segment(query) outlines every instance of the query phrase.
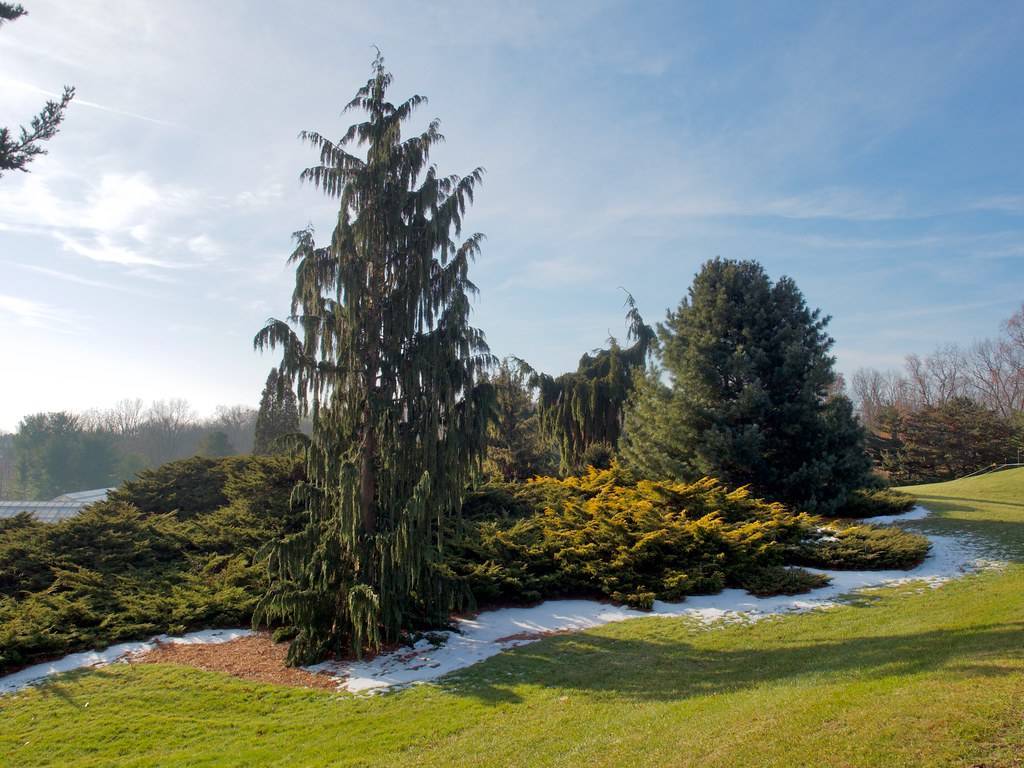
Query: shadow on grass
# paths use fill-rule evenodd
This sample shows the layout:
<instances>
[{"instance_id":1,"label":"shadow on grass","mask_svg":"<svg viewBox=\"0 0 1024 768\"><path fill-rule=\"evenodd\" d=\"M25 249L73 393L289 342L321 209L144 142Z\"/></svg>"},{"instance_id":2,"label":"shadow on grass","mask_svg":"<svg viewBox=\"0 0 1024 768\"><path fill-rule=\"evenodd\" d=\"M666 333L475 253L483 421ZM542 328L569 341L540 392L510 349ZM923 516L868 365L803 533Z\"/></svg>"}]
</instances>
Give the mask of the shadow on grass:
<instances>
[{"instance_id":1,"label":"shadow on grass","mask_svg":"<svg viewBox=\"0 0 1024 768\"><path fill-rule=\"evenodd\" d=\"M550 638L505 655L473 671L457 675L445 684L459 694L495 704L520 701L513 687L521 683L643 701L668 701L739 691L767 683L811 677L867 679L918 674L943 668L949 676L997 676L1007 674L1006 659L1024 659L1024 621L951 630L940 630L911 634L878 636L782 647L720 650L701 649L681 640L641 640L582 635Z\"/></svg>"},{"instance_id":2,"label":"shadow on grass","mask_svg":"<svg viewBox=\"0 0 1024 768\"><path fill-rule=\"evenodd\" d=\"M24 690L35 690L43 698L52 698L59 699L65 703L79 709L84 708L72 693L73 684L82 678L104 671L93 667L89 667L60 673L56 678L52 677L43 678L27 686ZM4 698L0 697L0 705Z\"/></svg>"},{"instance_id":3,"label":"shadow on grass","mask_svg":"<svg viewBox=\"0 0 1024 768\"><path fill-rule=\"evenodd\" d=\"M966 504L972 504L1001 506L1005 506L1020 509L1024 514L1024 502L1010 501L1005 501L994 499L980 499L961 497L929 496L924 495L917 497L918 503L929 509L929 503L939 504L949 507L958 507L962 508Z\"/></svg>"},{"instance_id":4,"label":"shadow on grass","mask_svg":"<svg viewBox=\"0 0 1024 768\"><path fill-rule=\"evenodd\" d=\"M985 556L1016 562L1024 561L1024 522L1008 521L978 517L934 517L908 523L915 527L911 530L937 535L967 537L983 547Z\"/></svg>"}]
</instances>

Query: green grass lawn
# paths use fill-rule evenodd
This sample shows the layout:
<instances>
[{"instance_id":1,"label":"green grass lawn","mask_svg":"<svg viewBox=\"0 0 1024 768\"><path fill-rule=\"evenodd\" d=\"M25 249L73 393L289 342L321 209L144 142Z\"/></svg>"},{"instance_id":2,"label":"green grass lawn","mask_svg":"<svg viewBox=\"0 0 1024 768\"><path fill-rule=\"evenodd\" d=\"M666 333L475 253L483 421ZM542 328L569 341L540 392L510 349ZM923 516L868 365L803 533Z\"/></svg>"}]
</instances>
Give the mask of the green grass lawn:
<instances>
[{"instance_id":1,"label":"green grass lawn","mask_svg":"<svg viewBox=\"0 0 1024 768\"><path fill-rule=\"evenodd\" d=\"M123 766L532 765L637 766L1024 766L1024 564L968 577L935 589L901 586L869 593L838 609L768 620L755 625L705 629L683 619L652 618L609 625L577 635L555 637L503 654L438 683L370 699L275 687L172 666L117 667L63 677L53 684L0 700L0 766ZM912 492L941 516L920 526L934 534L962 530L995 543L1009 559L1024 561L1024 469L992 476L915 488Z\"/></svg>"}]
</instances>

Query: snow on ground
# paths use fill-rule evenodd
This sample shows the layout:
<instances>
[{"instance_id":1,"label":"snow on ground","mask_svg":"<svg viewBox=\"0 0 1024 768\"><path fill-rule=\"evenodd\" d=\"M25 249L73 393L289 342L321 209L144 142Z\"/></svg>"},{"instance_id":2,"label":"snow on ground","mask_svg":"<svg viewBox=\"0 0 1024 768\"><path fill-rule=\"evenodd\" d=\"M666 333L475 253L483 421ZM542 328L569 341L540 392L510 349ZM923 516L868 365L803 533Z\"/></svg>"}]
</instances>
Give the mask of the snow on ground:
<instances>
[{"instance_id":1,"label":"snow on ground","mask_svg":"<svg viewBox=\"0 0 1024 768\"><path fill-rule=\"evenodd\" d=\"M919 520L926 518L931 514L930 510L918 505L911 510L903 513L892 515L883 515L865 518L862 522L880 525Z\"/></svg>"},{"instance_id":2,"label":"snow on ground","mask_svg":"<svg viewBox=\"0 0 1024 768\"><path fill-rule=\"evenodd\" d=\"M13 692L55 674L83 668L103 666L155 648L158 643L181 644L213 644L227 642L251 634L251 630L243 629L216 629L198 631L175 637L160 635L152 638L148 641L123 643L110 646L101 651L89 651L71 654L57 660L38 664L0 678L0 695Z\"/></svg>"},{"instance_id":3,"label":"snow on ground","mask_svg":"<svg viewBox=\"0 0 1024 768\"><path fill-rule=\"evenodd\" d=\"M922 581L935 586L970 571L994 564L982 558L984 546L968 537L928 536L933 546L924 562L912 570L850 571L808 569L831 577L831 584L803 595L758 598L740 589L728 589L714 595L692 596L679 603L655 602L650 613L591 600L550 600L529 608L508 608L484 612L456 622L456 631L434 633L435 639L444 639L440 645L423 639L414 645L364 661L320 663L307 669L328 672L339 677L340 687L353 693L370 693L432 680L496 655L501 651L536 641L548 633L576 631L627 619L654 616L693 618L703 622L750 622L774 614L805 611L835 605L840 596L859 589ZM924 519L930 512L921 506L901 515L870 518L863 522L883 524Z\"/></svg>"},{"instance_id":4,"label":"snow on ground","mask_svg":"<svg viewBox=\"0 0 1024 768\"><path fill-rule=\"evenodd\" d=\"M535 641L548 634L577 631L617 621L650 616L689 617L704 622L748 622L772 615L834 606L840 596L859 589L922 581L934 586L971 571L997 564L983 558L984 546L968 537L931 535L932 549L922 565L910 570L864 571L811 570L831 576L830 585L800 596L755 597L740 589L728 589L714 595L693 596L680 603L655 602L650 612L589 600L551 600L532 607L499 609L457 620L455 631L431 633L435 643L423 638L414 645L362 661L326 662L305 668L313 672L328 672L338 678L339 688L356 693L371 693L433 680L456 670L462 669L509 649ZM124 643L99 651L75 653L53 662L36 665L0 679L0 694L12 692L56 673L112 663L153 648L158 643L223 643L252 633L245 629L199 631L179 637L162 635L147 642ZM930 512L920 506L905 514L870 518L864 521L876 524L921 520Z\"/></svg>"}]
</instances>

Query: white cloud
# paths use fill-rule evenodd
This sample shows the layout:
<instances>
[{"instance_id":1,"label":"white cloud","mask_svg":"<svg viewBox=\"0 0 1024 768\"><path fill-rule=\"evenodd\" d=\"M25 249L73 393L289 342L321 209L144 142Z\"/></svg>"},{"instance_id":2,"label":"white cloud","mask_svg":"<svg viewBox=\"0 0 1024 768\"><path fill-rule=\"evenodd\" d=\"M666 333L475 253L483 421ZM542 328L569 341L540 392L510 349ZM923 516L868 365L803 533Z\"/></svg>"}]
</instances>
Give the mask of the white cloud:
<instances>
[{"instance_id":1,"label":"white cloud","mask_svg":"<svg viewBox=\"0 0 1024 768\"><path fill-rule=\"evenodd\" d=\"M896 196L882 197L852 188L828 188L773 198L761 198L733 195L724 190L712 191L694 189L655 205L641 204L609 207L605 216L596 218L617 222L635 219L663 218L694 219L732 217L769 217L787 219L827 219L856 222L881 221L921 217L921 212L913 212L901 198Z\"/></svg>"},{"instance_id":2,"label":"white cloud","mask_svg":"<svg viewBox=\"0 0 1024 768\"><path fill-rule=\"evenodd\" d=\"M210 261L214 260L223 255L224 251L223 247L205 234L201 234L191 238L186 241L187 246L190 251L206 260Z\"/></svg>"},{"instance_id":3,"label":"white cloud","mask_svg":"<svg viewBox=\"0 0 1024 768\"><path fill-rule=\"evenodd\" d=\"M67 310L20 297L0 294L0 314L6 315L22 326L34 328L65 329L73 321L73 314Z\"/></svg>"},{"instance_id":4,"label":"white cloud","mask_svg":"<svg viewBox=\"0 0 1024 768\"><path fill-rule=\"evenodd\" d=\"M70 109L84 108L97 110L121 116L171 127L181 127L168 121L131 112L100 104L80 98L76 98L72 101ZM37 94L52 100L57 100L61 98L61 94L49 91L29 83L10 78L0 78L0 84L7 88L16 88L33 94Z\"/></svg>"},{"instance_id":5,"label":"white cloud","mask_svg":"<svg viewBox=\"0 0 1024 768\"><path fill-rule=\"evenodd\" d=\"M999 195L983 198L970 205L970 209L981 210L995 211L1014 214L1024 214L1024 195Z\"/></svg>"},{"instance_id":6,"label":"white cloud","mask_svg":"<svg viewBox=\"0 0 1024 768\"><path fill-rule=\"evenodd\" d=\"M73 221L75 226L107 233L128 232L140 223L140 218L151 215L156 205L170 195L167 191L159 189L142 174L125 175L121 174L105 174L97 186L89 191L83 206L70 208L69 214L76 217Z\"/></svg>"},{"instance_id":7,"label":"white cloud","mask_svg":"<svg viewBox=\"0 0 1024 768\"><path fill-rule=\"evenodd\" d=\"M110 283L106 281L88 278L66 271L35 265L18 263L17 267L56 279L87 287L109 290L124 291L135 293L135 291L120 285Z\"/></svg>"},{"instance_id":8,"label":"white cloud","mask_svg":"<svg viewBox=\"0 0 1024 768\"><path fill-rule=\"evenodd\" d=\"M560 258L542 259L528 262L519 269L516 274L501 285L501 289L523 286L532 286L540 288L549 288L591 282L601 276L603 270L600 265L590 262L585 263L572 257L558 257Z\"/></svg>"},{"instance_id":9,"label":"white cloud","mask_svg":"<svg viewBox=\"0 0 1024 768\"><path fill-rule=\"evenodd\" d=\"M280 201L284 194L282 184L273 182L258 187L254 190L246 190L236 195L233 201L236 206L242 209L255 210L263 209Z\"/></svg>"},{"instance_id":10,"label":"white cloud","mask_svg":"<svg viewBox=\"0 0 1024 768\"><path fill-rule=\"evenodd\" d=\"M99 235L90 242L85 242L56 231L53 235L61 242L65 250L84 257L93 261L117 264L124 266L146 266L166 268L174 265L160 260L145 256L125 247L115 244L108 235Z\"/></svg>"},{"instance_id":11,"label":"white cloud","mask_svg":"<svg viewBox=\"0 0 1024 768\"><path fill-rule=\"evenodd\" d=\"M1024 257L1024 242L1017 242L998 247L984 249L974 252L971 255L979 259L986 260L990 259L993 260Z\"/></svg>"},{"instance_id":12,"label":"white cloud","mask_svg":"<svg viewBox=\"0 0 1024 768\"><path fill-rule=\"evenodd\" d=\"M0 188L0 226L21 233L48 236L57 240L66 252L94 261L130 267L165 269L188 267L189 263L181 260L174 246L186 242L188 252L210 259L219 248L205 233L183 238L178 234L184 227L194 227L193 218L200 209L203 196L197 191L176 185L154 182L147 174L110 172L101 174L97 182L92 184L54 164L48 164L10 185Z\"/></svg>"}]
</instances>

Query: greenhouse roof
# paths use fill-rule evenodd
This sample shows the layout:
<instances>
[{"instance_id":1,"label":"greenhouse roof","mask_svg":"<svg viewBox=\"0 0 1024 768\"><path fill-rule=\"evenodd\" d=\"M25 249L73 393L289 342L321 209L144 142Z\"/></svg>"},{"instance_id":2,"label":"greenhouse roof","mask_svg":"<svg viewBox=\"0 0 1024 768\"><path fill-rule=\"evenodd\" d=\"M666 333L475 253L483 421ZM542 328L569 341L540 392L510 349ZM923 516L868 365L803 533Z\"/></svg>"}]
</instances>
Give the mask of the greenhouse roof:
<instances>
[{"instance_id":1,"label":"greenhouse roof","mask_svg":"<svg viewBox=\"0 0 1024 768\"><path fill-rule=\"evenodd\" d=\"M64 494L50 501L0 501L0 519L13 517L23 512L27 512L38 521L50 523L57 522L74 516L89 504L106 499L109 489L96 489L93 490Z\"/></svg>"},{"instance_id":2,"label":"greenhouse roof","mask_svg":"<svg viewBox=\"0 0 1024 768\"><path fill-rule=\"evenodd\" d=\"M97 489L76 492L63 494L53 499L52 502L71 502L90 503L105 500L112 488L101 488Z\"/></svg>"}]
</instances>

